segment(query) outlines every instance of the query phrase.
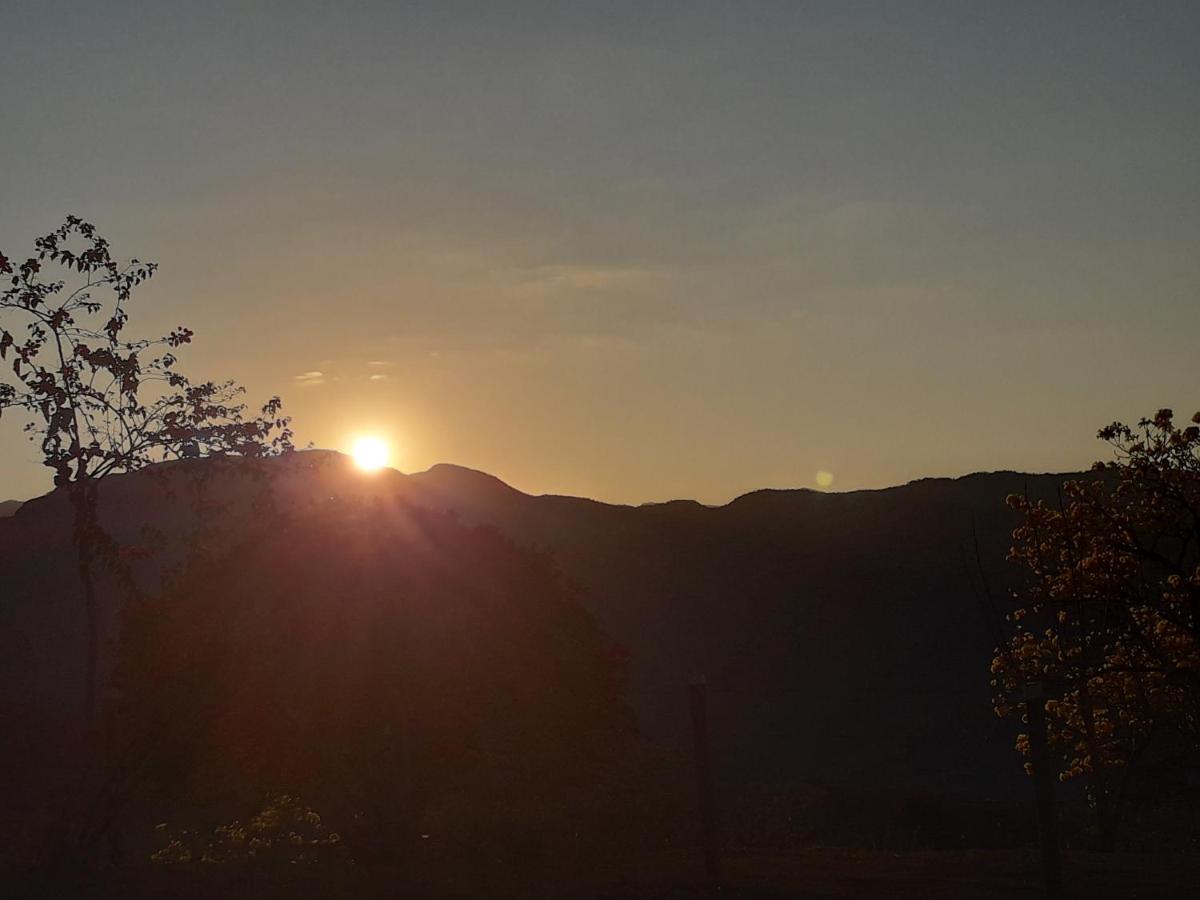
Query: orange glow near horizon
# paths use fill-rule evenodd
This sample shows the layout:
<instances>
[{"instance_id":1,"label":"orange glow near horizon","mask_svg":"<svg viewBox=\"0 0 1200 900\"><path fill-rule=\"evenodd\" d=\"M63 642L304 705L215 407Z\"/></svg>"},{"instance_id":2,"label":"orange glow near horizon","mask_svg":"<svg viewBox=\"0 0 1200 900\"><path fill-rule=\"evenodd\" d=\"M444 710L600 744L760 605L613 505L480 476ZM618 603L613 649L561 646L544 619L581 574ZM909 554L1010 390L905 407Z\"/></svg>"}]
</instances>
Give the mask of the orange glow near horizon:
<instances>
[{"instance_id":1,"label":"orange glow near horizon","mask_svg":"<svg viewBox=\"0 0 1200 900\"><path fill-rule=\"evenodd\" d=\"M377 437L365 436L354 441L351 454L357 466L364 471L376 471L386 466L389 460L389 448L386 442Z\"/></svg>"}]
</instances>

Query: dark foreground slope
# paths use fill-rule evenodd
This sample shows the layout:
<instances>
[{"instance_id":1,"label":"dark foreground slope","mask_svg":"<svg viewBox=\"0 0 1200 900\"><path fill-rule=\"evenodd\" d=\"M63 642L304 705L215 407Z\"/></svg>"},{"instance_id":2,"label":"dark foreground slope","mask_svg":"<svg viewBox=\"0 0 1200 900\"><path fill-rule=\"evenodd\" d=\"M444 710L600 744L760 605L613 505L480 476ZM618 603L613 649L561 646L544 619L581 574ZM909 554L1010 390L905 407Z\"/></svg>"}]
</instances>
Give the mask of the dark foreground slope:
<instances>
[{"instance_id":1,"label":"dark foreground slope","mask_svg":"<svg viewBox=\"0 0 1200 900\"><path fill-rule=\"evenodd\" d=\"M574 498L526 495L483 473L445 465L407 477L393 471L366 477L332 454L301 454L279 480L280 505L313 509L358 495L456 513L464 523L492 525L519 543L544 548L578 588L604 629L629 651L640 728L650 737L686 746L686 683L703 676L709 686L716 764L726 783L782 785L848 784L899 791L922 790L999 799L1020 782L1010 727L991 715L987 668L1000 620L986 593L1000 597L1014 574L1004 559L1012 520L1003 498L1012 491L1051 496L1064 476L999 473L926 480L886 490L828 494L804 490L754 492L715 509L684 501L633 508ZM67 716L78 706L82 649L81 602L71 561L67 505L59 495L30 501L0 525L0 675L10 687L5 712L24 721L44 721L47 712ZM147 521L171 531L192 516L186 497L145 474L113 478L105 485L103 516L125 543L140 543L139 525ZM101 629L111 640L117 618L110 602ZM224 489L230 497L252 489L234 484Z\"/></svg>"}]
</instances>

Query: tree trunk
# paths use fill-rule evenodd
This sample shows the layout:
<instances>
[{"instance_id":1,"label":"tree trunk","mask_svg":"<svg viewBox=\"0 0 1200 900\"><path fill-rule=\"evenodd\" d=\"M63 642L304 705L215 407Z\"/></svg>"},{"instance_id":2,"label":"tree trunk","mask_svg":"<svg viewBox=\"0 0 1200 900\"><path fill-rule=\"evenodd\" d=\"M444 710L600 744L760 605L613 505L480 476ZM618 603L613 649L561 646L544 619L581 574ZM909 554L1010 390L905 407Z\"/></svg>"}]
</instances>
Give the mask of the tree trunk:
<instances>
[{"instance_id":1,"label":"tree trunk","mask_svg":"<svg viewBox=\"0 0 1200 900\"><path fill-rule=\"evenodd\" d=\"M1107 853L1115 852L1117 844L1116 819L1109 787L1096 737L1094 716L1093 701L1090 693L1085 685L1080 688L1080 707L1085 726L1085 733L1092 762L1091 789L1094 795L1097 824L1100 838L1100 851Z\"/></svg>"},{"instance_id":2,"label":"tree trunk","mask_svg":"<svg viewBox=\"0 0 1200 900\"><path fill-rule=\"evenodd\" d=\"M1054 780L1050 769L1046 723L1045 700L1043 696L1032 696L1025 701L1029 730L1029 737L1038 815L1038 830L1041 849L1045 895L1048 900L1061 900L1063 893L1061 858L1058 828L1058 815L1054 794Z\"/></svg>"},{"instance_id":3,"label":"tree trunk","mask_svg":"<svg viewBox=\"0 0 1200 900\"><path fill-rule=\"evenodd\" d=\"M95 588L92 573L93 550L85 539L77 541L78 571L84 595L86 658L83 711L83 720L85 727L89 728L94 723L97 688L98 629L96 618Z\"/></svg>"},{"instance_id":4,"label":"tree trunk","mask_svg":"<svg viewBox=\"0 0 1200 900\"><path fill-rule=\"evenodd\" d=\"M88 480L72 483L71 494L74 516L74 538L77 554L77 568L83 593L86 649L83 719L84 727L89 729L94 723L97 692L98 660L98 630L96 594L93 567L99 528L97 518L95 487Z\"/></svg>"}]
</instances>

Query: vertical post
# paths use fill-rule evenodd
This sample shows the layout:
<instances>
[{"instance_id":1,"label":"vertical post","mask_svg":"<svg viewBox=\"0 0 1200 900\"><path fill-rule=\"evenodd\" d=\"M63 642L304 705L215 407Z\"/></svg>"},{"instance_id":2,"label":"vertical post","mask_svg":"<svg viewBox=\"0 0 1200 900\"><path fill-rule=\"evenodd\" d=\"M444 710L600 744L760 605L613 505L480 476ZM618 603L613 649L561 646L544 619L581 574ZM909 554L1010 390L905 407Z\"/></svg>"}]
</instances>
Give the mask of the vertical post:
<instances>
[{"instance_id":1,"label":"vertical post","mask_svg":"<svg viewBox=\"0 0 1200 900\"><path fill-rule=\"evenodd\" d=\"M1026 689L1025 700L1029 729L1030 746L1038 814L1038 829L1046 896L1050 900L1062 900L1063 888L1057 816L1054 794L1054 780L1048 756L1048 750L1045 705L1045 690L1041 684L1033 684Z\"/></svg>"},{"instance_id":2,"label":"vertical post","mask_svg":"<svg viewBox=\"0 0 1200 900\"><path fill-rule=\"evenodd\" d=\"M699 807L701 820L701 834L703 855L711 892L716 897L721 891L720 859L715 822L715 809L709 748L706 706L706 683L701 680L689 685L692 727L697 766Z\"/></svg>"}]
</instances>

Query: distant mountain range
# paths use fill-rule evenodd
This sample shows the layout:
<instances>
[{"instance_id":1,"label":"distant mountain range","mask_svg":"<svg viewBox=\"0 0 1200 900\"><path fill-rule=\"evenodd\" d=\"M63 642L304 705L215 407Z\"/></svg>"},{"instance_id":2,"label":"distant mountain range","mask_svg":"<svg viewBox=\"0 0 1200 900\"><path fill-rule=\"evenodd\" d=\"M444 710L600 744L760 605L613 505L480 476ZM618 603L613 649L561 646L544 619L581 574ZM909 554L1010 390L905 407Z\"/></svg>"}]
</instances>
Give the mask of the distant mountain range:
<instances>
[{"instance_id":1,"label":"distant mountain range","mask_svg":"<svg viewBox=\"0 0 1200 900\"><path fill-rule=\"evenodd\" d=\"M11 500L0 501L0 518L12 516L22 505L21 501Z\"/></svg>"},{"instance_id":2,"label":"distant mountain range","mask_svg":"<svg viewBox=\"0 0 1200 900\"><path fill-rule=\"evenodd\" d=\"M283 502L312 509L350 497L372 496L455 513L465 523L492 526L519 543L545 549L579 590L582 601L630 654L635 704L646 735L680 747L687 747L687 683L704 677L709 687L715 763L724 779L767 784L852 783L1000 798L1021 782L1020 765L1012 749L1014 725L997 720L989 707L988 664L1002 624L998 603L1018 573L1004 560L1014 520L1003 499L1015 491L1049 498L1069 475L977 474L955 479L926 479L890 489L836 493L762 489L715 508L687 500L630 507L571 497L527 495L482 472L444 464L416 474L358 472L340 454L298 453L276 489ZM69 507L60 492L29 501L0 523L0 628L5 643L0 665L10 711L28 717L75 708L81 681L82 603L71 556ZM150 472L110 478L103 487L103 515L109 530L134 543L144 522L168 528L188 518L182 498L169 496ZM115 602L107 603L101 630L110 638L116 633Z\"/></svg>"}]
</instances>

